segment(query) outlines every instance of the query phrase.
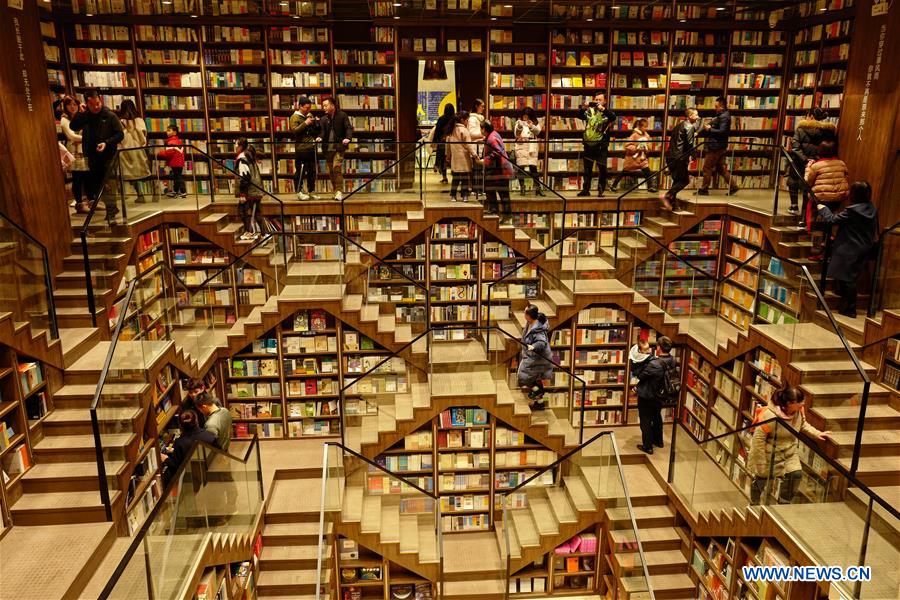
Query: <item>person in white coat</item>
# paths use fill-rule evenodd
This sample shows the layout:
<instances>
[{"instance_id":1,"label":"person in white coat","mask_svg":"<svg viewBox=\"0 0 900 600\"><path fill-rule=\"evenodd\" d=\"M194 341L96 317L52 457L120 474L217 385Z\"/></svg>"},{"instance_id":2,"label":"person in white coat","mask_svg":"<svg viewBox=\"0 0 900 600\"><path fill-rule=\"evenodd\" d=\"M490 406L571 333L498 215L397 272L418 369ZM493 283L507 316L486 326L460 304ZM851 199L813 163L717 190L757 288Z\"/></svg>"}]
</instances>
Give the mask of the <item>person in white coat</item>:
<instances>
[{"instance_id":1,"label":"person in white coat","mask_svg":"<svg viewBox=\"0 0 900 600\"><path fill-rule=\"evenodd\" d=\"M533 181L534 192L536 196L543 196L541 185L538 178L538 167L540 144L538 137L541 131L541 126L534 110L530 107L526 107L522 115L515 125L514 129L515 141L515 156L518 167L517 176L521 194L525 195L525 176L524 172L527 168Z\"/></svg>"},{"instance_id":2,"label":"person in white coat","mask_svg":"<svg viewBox=\"0 0 900 600\"><path fill-rule=\"evenodd\" d=\"M447 138L449 148L451 173L453 178L451 183L450 198L451 202L456 202L458 192L462 202L467 202L469 197L469 187L474 159L477 158L475 146L471 141L471 137L467 126L469 115L466 111L461 111L456 115L456 120Z\"/></svg>"},{"instance_id":3,"label":"person in white coat","mask_svg":"<svg viewBox=\"0 0 900 600\"><path fill-rule=\"evenodd\" d=\"M481 155L481 143L484 137L481 126L485 119L484 115L486 108L484 101L480 99L475 99L472 110L468 117L467 126L471 140L475 145L475 153ZM484 191L484 172L481 166L476 163L473 167L471 179L471 188L476 200Z\"/></svg>"},{"instance_id":4,"label":"person in white coat","mask_svg":"<svg viewBox=\"0 0 900 600\"><path fill-rule=\"evenodd\" d=\"M70 169L72 181L72 190L74 198L72 202L79 214L89 212L89 205L84 200L84 192L89 171L88 163L82 148L82 136L70 128L70 122L79 113L79 104L76 99L70 96L65 96L62 101L62 115L60 119L60 127L67 140L66 145L67 150L75 157Z\"/></svg>"}]
</instances>

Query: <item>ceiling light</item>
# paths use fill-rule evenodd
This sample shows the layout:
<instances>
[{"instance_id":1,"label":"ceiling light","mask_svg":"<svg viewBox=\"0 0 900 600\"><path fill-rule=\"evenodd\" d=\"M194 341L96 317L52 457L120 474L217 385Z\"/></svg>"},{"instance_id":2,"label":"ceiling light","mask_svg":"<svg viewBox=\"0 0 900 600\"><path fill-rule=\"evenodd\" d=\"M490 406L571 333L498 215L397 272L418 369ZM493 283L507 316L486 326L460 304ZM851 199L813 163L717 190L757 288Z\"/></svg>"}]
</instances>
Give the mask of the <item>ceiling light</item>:
<instances>
[{"instance_id":1,"label":"ceiling light","mask_svg":"<svg viewBox=\"0 0 900 600\"><path fill-rule=\"evenodd\" d=\"M398 16L394 16L393 19L398 20L401 18Z\"/></svg>"},{"instance_id":2,"label":"ceiling light","mask_svg":"<svg viewBox=\"0 0 900 600\"><path fill-rule=\"evenodd\" d=\"M400 2L394 2L393 5L395 7L402 7L402 3Z\"/></svg>"},{"instance_id":3,"label":"ceiling light","mask_svg":"<svg viewBox=\"0 0 900 600\"><path fill-rule=\"evenodd\" d=\"M821 7L820 12L826 12L827 10L827 8L822 8Z\"/></svg>"},{"instance_id":4,"label":"ceiling light","mask_svg":"<svg viewBox=\"0 0 900 600\"><path fill-rule=\"evenodd\" d=\"M88 17L92 17L95 16L91 13L86 13L85 16Z\"/></svg>"},{"instance_id":5,"label":"ceiling light","mask_svg":"<svg viewBox=\"0 0 900 600\"><path fill-rule=\"evenodd\" d=\"M496 21L497 19L497 17L491 17L492 22L493 21Z\"/></svg>"},{"instance_id":6,"label":"ceiling light","mask_svg":"<svg viewBox=\"0 0 900 600\"><path fill-rule=\"evenodd\" d=\"M684 23L686 22L686 19L679 19L679 22Z\"/></svg>"},{"instance_id":7,"label":"ceiling light","mask_svg":"<svg viewBox=\"0 0 900 600\"><path fill-rule=\"evenodd\" d=\"M506 4L502 6L504 6L504 8L513 8L513 5L511 4Z\"/></svg>"},{"instance_id":8,"label":"ceiling light","mask_svg":"<svg viewBox=\"0 0 900 600\"><path fill-rule=\"evenodd\" d=\"M586 21L591 22L595 19L592 18L587 18Z\"/></svg>"},{"instance_id":9,"label":"ceiling light","mask_svg":"<svg viewBox=\"0 0 900 600\"><path fill-rule=\"evenodd\" d=\"M280 5L283 6L287 6L289 5L288 2L280 2Z\"/></svg>"},{"instance_id":10,"label":"ceiling light","mask_svg":"<svg viewBox=\"0 0 900 600\"><path fill-rule=\"evenodd\" d=\"M610 7L613 9L616 10L620 8L618 5L614 5Z\"/></svg>"},{"instance_id":11,"label":"ceiling light","mask_svg":"<svg viewBox=\"0 0 900 600\"><path fill-rule=\"evenodd\" d=\"M162 3L164 5L171 5L172 3L172 1L170 0L163 0Z\"/></svg>"},{"instance_id":12,"label":"ceiling light","mask_svg":"<svg viewBox=\"0 0 900 600\"><path fill-rule=\"evenodd\" d=\"M723 11L728 9L725 7L718 7L714 10L719 11Z\"/></svg>"}]
</instances>

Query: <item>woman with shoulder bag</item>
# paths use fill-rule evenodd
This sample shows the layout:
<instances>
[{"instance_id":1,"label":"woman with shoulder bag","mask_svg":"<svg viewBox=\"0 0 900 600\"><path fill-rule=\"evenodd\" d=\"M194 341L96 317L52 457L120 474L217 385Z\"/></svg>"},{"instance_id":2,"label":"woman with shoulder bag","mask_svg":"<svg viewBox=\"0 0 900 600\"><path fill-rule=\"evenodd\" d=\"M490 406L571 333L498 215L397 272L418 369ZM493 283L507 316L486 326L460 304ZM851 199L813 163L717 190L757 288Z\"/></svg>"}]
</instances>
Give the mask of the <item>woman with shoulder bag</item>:
<instances>
[{"instance_id":1,"label":"woman with shoulder bag","mask_svg":"<svg viewBox=\"0 0 900 600\"><path fill-rule=\"evenodd\" d=\"M74 198L71 205L75 207L78 213L89 213L89 204L83 200L83 194L89 171L89 165L82 148L82 136L70 128L71 120L79 113L79 104L72 96L65 96L62 101L62 115L60 121L60 127L67 140L65 145L68 151L75 157L69 170L72 180L72 190Z\"/></svg>"}]
</instances>

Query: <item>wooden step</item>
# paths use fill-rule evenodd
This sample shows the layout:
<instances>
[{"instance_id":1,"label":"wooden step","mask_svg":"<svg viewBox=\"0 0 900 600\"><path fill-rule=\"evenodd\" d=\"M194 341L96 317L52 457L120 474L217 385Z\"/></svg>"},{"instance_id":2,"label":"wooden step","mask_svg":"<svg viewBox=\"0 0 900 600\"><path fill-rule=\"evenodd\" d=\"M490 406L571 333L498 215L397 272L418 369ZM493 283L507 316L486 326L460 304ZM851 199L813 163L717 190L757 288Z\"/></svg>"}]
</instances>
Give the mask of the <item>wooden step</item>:
<instances>
[{"instance_id":1,"label":"wooden step","mask_svg":"<svg viewBox=\"0 0 900 600\"><path fill-rule=\"evenodd\" d=\"M270 569L274 570L307 569L316 569L318 561L318 545L312 545L304 546L292 545L286 546L264 546L260 556L261 570ZM325 562L330 561L330 552L322 556Z\"/></svg>"},{"instance_id":2,"label":"wooden step","mask_svg":"<svg viewBox=\"0 0 900 600\"><path fill-rule=\"evenodd\" d=\"M819 415L826 421L826 429L834 429L855 430L860 416L860 406L841 406L813 406L810 411ZM887 429L900 427L900 412L888 404L871 404L866 407L865 429Z\"/></svg>"},{"instance_id":3,"label":"wooden step","mask_svg":"<svg viewBox=\"0 0 900 600\"><path fill-rule=\"evenodd\" d=\"M800 387L805 392L813 396L813 406L820 400L842 400L848 403L852 398L861 399L863 391L863 383L859 381L851 381L847 382L827 382L801 383ZM888 389L876 383L871 383L869 391L869 401L887 402L891 394Z\"/></svg>"},{"instance_id":4,"label":"wooden step","mask_svg":"<svg viewBox=\"0 0 900 600\"><path fill-rule=\"evenodd\" d=\"M360 522L362 518L362 511L364 491L362 487L356 486L346 486L341 515L342 519L348 522Z\"/></svg>"},{"instance_id":5,"label":"wooden step","mask_svg":"<svg viewBox=\"0 0 900 600\"><path fill-rule=\"evenodd\" d=\"M633 514L639 528L644 528L661 527L672 524L674 517L674 513L671 507L666 504L655 504L657 505L637 506L633 506ZM631 528L631 522L627 507L607 508L606 513L612 527L617 528Z\"/></svg>"},{"instance_id":6,"label":"wooden step","mask_svg":"<svg viewBox=\"0 0 900 600\"><path fill-rule=\"evenodd\" d=\"M33 446L35 456L39 457L39 461L44 460L55 462L72 461L88 462L96 457L95 443L93 435L87 434L83 435L54 435L43 438ZM112 450L122 452L137 436L133 432L110 434L101 434L101 441L106 452Z\"/></svg>"},{"instance_id":7,"label":"wooden step","mask_svg":"<svg viewBox=\"0 0 900 600\"><path fill-rule=\"evenodd\" d=\"M98 490L84 491L24 493L10 508L14 523L18 525L45 525L93 522L101 522L106 520L106 513ZM111 490L112 501L117 501L120 492Z\"/></svg>"},{"instance_id":8,"label":"wooden step","mask_svg":"<svg viewBox=\"0 0 900 600\"><path fill-rule=\"evenodd\" d=\"M592 512L596 510L596 505L592 493L587 486L582 477L574 475L564 477L565 489L569 499L574 507L581 512Z\"/></svg>"},{"instance_id":9,"label":"wooden step","mask_svg":"<svg viewBox=\"0 0 900 600\"><path fill-rule=\"evenodd\" d=\"M681 539L674 527L658 527L656 528L639 528L639 534L640 540L644 551L668 550L680 548ZM636 541L635 532L629 528L610 531L610 536L614 544L618 547L627 547L627 550L616 550L620 551L634 551L638 549L634 545Z\"/></svg>"},{"instance_id":10,"label":"wooden step","mask_svg":"<svg viewBox=\"0 0 900 600\"><path fill-rule=\"evenodd\" d=\"M530 511L522 509L515 509L506 513L511 519L518 541L523 548L540 547L540 535Z\"/></svg>"},{"instance_id":11,"label":"wooden step","mask_svg":"<svg viewBox=\"0 0 900 600\"><path fill-rule=\"evenodd\" d=\"M399 552L402 554L417 554L419 550L418 517L415 515L402 515L399 520Z\"/></svg>"},{"instance_id":12,"label":"wooden step","mask_svg":"<svg viewBox=\"0 0 900 600\"><path fill-rule=\"evenodd\" d=\"M381 496L371 496L367 495L362 498L362 517L360 523L360 529L361 533L366 533L379 534L381 531Z\"/></svg>"},{"instance_id":13,"label":"wooden step","mask_svg":"<svg viewBox=\"0 0 900 600\"><path fill-rule=\"evenodd\" d=\"M691 594L691 598L696 592L696 586L687 574L651 575L649 584L653 589L654 597L661 600L671 598L680 598L689 597L684 594ZM646 590L648 583L643 576L625 577L621 581L622 587L626 594L626 598L633 594L640 594Z\"/></svg>"},{"instance_id":14,"label":"wooden step","mask_svg":"<svg viewBox=\"0 0 900 600\"><path fill-rule=\"evenodd\" d=\"M900 461L900 430L877 430L867 429L863 431L861 443L861 456L894 456ZM832 431L831 436L839 448L839 456L851 456L855 445L856 431Z\"/></svg>"},{"instance_id":15,"label":"wooden step","mask_svg":"<svg viewBox=\"0 0 900 600\"><path fill-rule=\"evenodd\" d=\"M315 594L318 585L317 578L317 569L311 569L260 570L257 580L257 585L260 596L266 596L292 594ZM331 578L330 569L323 570L323 579L328 582Z\"/></svg>"},{"instance_id":16,"label":"wooden step","mask_svg":"<svg viewBox=\"0 0 900 600\"><path fill-rule=\"evenodd\" d=\"M478 600L503 600L507 590L503 580L499 575L497 579L474 579L466 581L446 581L443 585L443 598L452 598Z\"/></svg>"},{"instance_id":17,"label":"wooden step","mask_svg":"<svg viewBox=\"0 0 900 600\"><path fill-rule=\"evenodd\" d=\"M400 544L400 508L399 504L381 504L380 533L380 539L382 544Z\"/></svg>"},{"instance_id":18,"label":"wooden step","mask_svg":"<svg viewBox=\"0 0 900 600\"><path fill-rule=\"evenodd\" d=\"M540 535L545 536L557 535L559 532L559 524L551 507L550 501L546 496L539 493L528 493L528 507L532 514L532 518ZM543 490L536 490L539 492Z\"/></svg>"},{"instance_id":19,"label":"wooden step","mask_svg":"<svg viewBox=\"0 0 900 600\"><path fill-rule=\"evenodd\" d=\"M578 518L574 508L566 492L559 487L549 487L545 489L551 509L558 523L573 523L577 522Z\"/></svg>"},{"instance_id":20,"label":"wooden step","mask_svg":"<svg viewBox=\"0 0 900 600\"><path fill-rule=\"evenodd\" d=\"M277 545L281 546L288 545L317 544L319 533L319 520L314 521L290 523L267 523L263 530L263 537L264 545ZM326 535L331 535L334 525L327 519L324 524Z\"/></svg>"}]
</instances>

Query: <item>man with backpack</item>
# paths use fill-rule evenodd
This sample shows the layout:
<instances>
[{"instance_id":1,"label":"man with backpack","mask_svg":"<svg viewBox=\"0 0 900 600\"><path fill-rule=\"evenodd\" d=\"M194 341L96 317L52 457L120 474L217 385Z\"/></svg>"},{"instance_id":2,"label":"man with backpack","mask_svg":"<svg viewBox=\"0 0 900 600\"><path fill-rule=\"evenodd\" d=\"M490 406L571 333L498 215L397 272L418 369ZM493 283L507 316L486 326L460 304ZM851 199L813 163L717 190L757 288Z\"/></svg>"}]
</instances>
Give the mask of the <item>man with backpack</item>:
<instances>
[{"instance_id":1,"label":"man with backpack","mask_svg":"<svg viewBox=\"0 0 900 600\"><path fill-rule=\"evenodd\" d=\"M663 406L677 402L680 390L680 373L678 361L671 354L673 343L669 337L661 336L657 342L657 356L632 365L632 375L639 380L636 389L640 427L643 441L637 448L652 456L655 447L663 448L663 430L661 412Z\"/></svg>"},{"instance_id":2,"label":"man with backpack","mask_svg":"<svg viewBox=\"0 0 900 600\"><path fill-rule=\"evenodd\" d=\"M670 188L662 200L663 206L666 210L673 210L677 200L677 194L690 184L689 163L695 156L696 149L695 145L696 133L695 124L699 118L697 110L689 107L685 112L685 119L679 122L672 130L669 137L669 143L666 160L672 183Z\"/></svg>"},{"instance_id":3,"label":"man with backpack","mask_svg":"<svg viewBox=\"0 0 900 600\"><path fill-rule=\"evenodd\" d=\"M609 132L616 119L616 115L607 108L605 92L598 92L591 103L582 105L579 112L578 118L585 122L582 157L584 173L582 189L577 196L588 196L590 192L594 166L595 162L599 170L599 196L602 197L607 185L607 165L610 137Z\"/></svg>"}]
</instances>

